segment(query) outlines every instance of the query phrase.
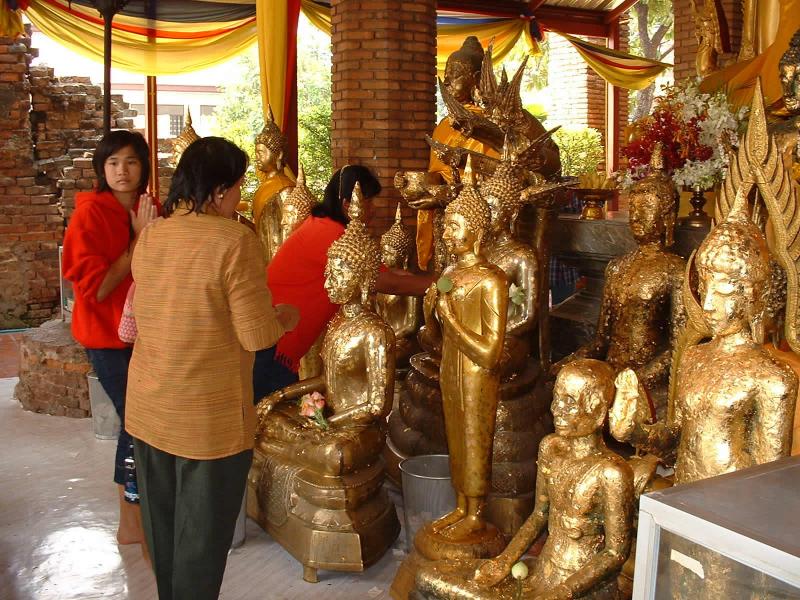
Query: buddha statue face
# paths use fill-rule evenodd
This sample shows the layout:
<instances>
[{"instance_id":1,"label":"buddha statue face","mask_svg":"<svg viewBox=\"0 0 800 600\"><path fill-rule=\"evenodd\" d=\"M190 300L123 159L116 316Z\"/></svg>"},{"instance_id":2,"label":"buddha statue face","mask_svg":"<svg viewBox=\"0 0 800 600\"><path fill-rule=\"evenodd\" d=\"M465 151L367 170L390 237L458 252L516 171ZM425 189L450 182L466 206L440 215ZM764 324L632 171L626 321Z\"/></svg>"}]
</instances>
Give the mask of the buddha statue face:
<instances>
[{"instance_id":1,"label":"buddha statue face","mask_svg":"<svg viewBox=\"0 0 800 600\"><path fill-rule=\"evenodd\" d=\"M264 144L258 143L255 147L255 152L257 167L260 171L265 172L280 171L284 168L283 159L283 150L275 150Z\"/></svg>"},{"instance_id":2,"label":"buddha statue face","mask_svg":"<svg viewBox=\"0 0 800 600\"><path fill-rule=\"evenodd\" d=\"M387 231L381 236L380 241L381 259L384 265L393 268L404 268L408 259L413 242L413 238L411 234L402 222L402 213L400 204L398 204L396 210L395 221Z\"/></svg>"},{"instance_id":3,"label":"buddha statue face","mask_svg":"<svg viewBox=\"0 0 800 600\"><path fill-rule=\"evenodd\" d=\"M714 336L735 333L763 318L763 298L768 290L769 256L764 237L755 225L745 220L732 220L723 222L712 230L698 250L697 258L698 286L705 319Z\"/></svg>"},{"instance_id":4,"label":"buddha statue face","mask_svg":"<svg viewBox=\"0 0 800 600\"><path fill-rule=\"evenodd\" d=\"M659 209L659 199L650 191L631 194L629 209L629 225L634 238L639 244L659 241L663 236L665 224Z\"/></svg>"},{"instance_id":5,"label":"buddha statue face","mask_svg":"<svg viewBox=\"0 0 800 600\"><path fill-rule=\"evenodd\" d=\"M581 359L567 365L560 370L554 386L551 410L556 433L564 437L583 437L598 431L603 425L614 392L613 381L613 374L610 367L600 361L589 359Z\"/></svg>"},{"instance_id":6,"label":"buddha statue face","mask_svg":"<svg viewBox=\"0 0 800 600\"><path fill-rule=\"evenodd\" d=\"M334 257L329 259L325 271L325 278L324 287L332 303L339 304L345 304L359 295L361 283L358 271L346 260L342 258Z\"/></svg>"},{"instance_id":7,"label":"buddha statue face","mask_svg":"<svg viewBox=\"0 0 800 600\"><path fill-rule=\"evenodd\" d=\"M290 203L285 203L281 208L281 216L280 223L282 238L284 240L288 238L305 218L308 216L305 212L301 215L297 205Z\"/></svg>"},{"instance_id":8,"label":"buddha statue face","mask_svg":"<svg viewBox=\"0 0 800 600\"><path fill-rule=\"evenodd\" d=\"M484 54L483 48L475 36L470 36L465 41L460 49L449 56L446 63L443 83L447 90L457 101L463 104L471 102L473 92L479 81L480 72Z\"/></svg>"},{"instance_id":9,"label":"buddha statue face","mask_svg":"<svg viewBox=\"0 0 800 600\"><path fill-rule=\"evenodd\" d=\"M381 257L384 265L391 268L401 268L403 263L404 258L396 247L390 243L381 243Z\"/></svg>"},{"instance_id":10,"label":"buddha statue face","mask_svg":"<svg viewBox=\"0 0 800 600\"><path fill-rule=\"evenodd\" d=\"M445 214L444 221L444 228L442 238L450 254L461 255L473 250L479 239L478 232L469 227L469 223L463 214L456 213Z\"/></svg>"},{"instance_id":11,"label":"buddha statue face","mask_svg":"<svg viewBox=\"0 0 800 600\"><path fill-rule=\"evenodd\" d=\"M475 176L472 170L471 158L468 158L464 173L464 186L458 197L446 207L444 214L442 238L447 249L450 254L459 256L471 251L478 255L481 241L489 228L491 220L491 212L486 202L475 187Z\"/></svg>"}]
</instances>

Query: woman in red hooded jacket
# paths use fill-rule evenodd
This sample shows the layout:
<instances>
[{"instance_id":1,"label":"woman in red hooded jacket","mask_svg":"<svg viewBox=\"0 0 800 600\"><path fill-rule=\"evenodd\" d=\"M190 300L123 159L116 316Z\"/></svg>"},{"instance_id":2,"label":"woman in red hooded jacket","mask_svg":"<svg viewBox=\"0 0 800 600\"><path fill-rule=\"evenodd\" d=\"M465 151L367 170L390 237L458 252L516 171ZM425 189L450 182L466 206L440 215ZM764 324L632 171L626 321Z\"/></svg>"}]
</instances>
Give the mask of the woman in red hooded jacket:
<instances>
[{"instance_id":1,"label":"woman in red hooded jacket","mask_svg":"<svg viewBox=\"0 0 800 600\"><path fill-rule=\"evenodd\" d=\"M144 543L138 504L126 502L124 494L125 472L125 459L133 456L131 438L124 429L124 413L128 366L132 348L118 338L118 327L128 289L131 284L131 259L139 234L145 226L158 216L160 204L145 192L150 173L148 144L140 134L123 130L110 132L100 140L93 158L93 165L98 181L95 191L76 194L76 207L69 221L63 245L63 276L73 284L75 300L71 325L73 337L84 347L100 383L112 401L122 421L122 427L116 451L114 481L119 485L120 519L117 537L120 544Z\"/></svg>"}]
</instances>

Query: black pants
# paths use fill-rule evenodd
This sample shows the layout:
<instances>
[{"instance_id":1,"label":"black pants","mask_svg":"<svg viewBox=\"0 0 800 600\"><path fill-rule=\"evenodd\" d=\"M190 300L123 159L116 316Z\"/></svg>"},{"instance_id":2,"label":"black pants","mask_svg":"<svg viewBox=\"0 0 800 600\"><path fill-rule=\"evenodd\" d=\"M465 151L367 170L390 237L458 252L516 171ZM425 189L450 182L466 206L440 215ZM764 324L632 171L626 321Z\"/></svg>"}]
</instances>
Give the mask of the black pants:
<instances>
[{"instance_id":1,"label":"black pants","mask_svg":"<svg viewBox=\"0 0 800 600\"><path fill-rule=\"evenodd\" d=\"M215 460L196 460L179 457L159 450L138 439L134 439L136 465L142 512L142 522L155 573L160 600L214 600L218 598L236 522L244 494L247 476L252 460L252 450Z\"/></svg>"},{"instance_id":2,"label":"black pants","mask_svg":"<svg viewBox=\"0 0 800 600\"><path fill-rule=\"evenodd\" d=\"M114 480L117 484L125 485L124 459L132 455L131 446L132 440L130 436L125 430L125 403L129 364L132 352L131 348L123 349L86 349L87 355L102 387L111 400L121 421L121 429L118 441L115 459Z\"/></svg>"},{"instance_id":3,"label":"black pants","mask_svg":"<svg viewBox=\"0 0 800 600\"><path fill-rule=\"evenodd\" d=\"M255 357L253 371L254 403L257 404L263 398L271 393L298 381L298 374L294 372L279 361L275 359L275 354L276 346L257 351Z\"/></svg>"}]
</instances>

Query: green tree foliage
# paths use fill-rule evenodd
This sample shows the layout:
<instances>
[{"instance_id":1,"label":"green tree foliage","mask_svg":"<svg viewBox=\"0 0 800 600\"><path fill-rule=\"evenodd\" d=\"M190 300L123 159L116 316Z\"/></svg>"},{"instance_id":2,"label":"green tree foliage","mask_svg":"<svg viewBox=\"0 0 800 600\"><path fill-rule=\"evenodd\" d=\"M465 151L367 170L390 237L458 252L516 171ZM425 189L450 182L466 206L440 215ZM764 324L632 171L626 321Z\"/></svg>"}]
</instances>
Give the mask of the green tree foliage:
<instances>
[{"instance_id":1,"label":"green tree foliage","mask_svg":"<svg viewBox=\"0 0 800 600\"><path fill-rule=\"evenodd\" d=\"M651 59L663 61L672 53L674 46L674 21L672 0L640 0L631 11L630 46L631 53ZM652 107L656 84L655 83L631 96L629 107L630 120L634 121L649 114Z\"/></svg>"},{"instance_id":2,"label":"green tree foliage","mask_svg":"<svg viewBox=\"0 0 800 600\"><path fill-rule=\"evenodd\" d=\"M605 156L601 133L597 129L585 127L587 128L562 128L553 134L553 138L559 148L563 175L575 177L596 172L599 165L603 160Z\"/></svg>"},{"instance_id":3,"label":"green tree foliage","mask_svg":"<svg viewBox=\"0 0 800 600\"><path fill-rule=\"evenodd\" d=\"M304 41L298 46L298 117L299 159L305 169L308 187L319 199L330 177L332 164L330 135L331 115L331 55L329 38L310 24L302 15L297 36ZM216 111L213 133L229 139L244 149L251 158L243 188L243 197L249 200L259 185L255 169L254 138L263 127L263 119L257 46L239 57L237 66L242 74L241 78L233 84L225 86L222 105Z\"/></svg>"}]
</instances>

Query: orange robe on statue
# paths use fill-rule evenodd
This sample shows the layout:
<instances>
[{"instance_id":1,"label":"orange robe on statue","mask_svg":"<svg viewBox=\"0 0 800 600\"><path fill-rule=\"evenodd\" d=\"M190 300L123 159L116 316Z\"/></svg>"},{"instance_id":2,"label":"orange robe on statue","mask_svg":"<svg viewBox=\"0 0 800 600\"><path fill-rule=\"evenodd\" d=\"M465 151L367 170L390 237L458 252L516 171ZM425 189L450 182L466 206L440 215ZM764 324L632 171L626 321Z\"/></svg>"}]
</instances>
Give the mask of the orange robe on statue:
<instances>
[{"instance_id":1,"label":"orange robe on statue","mask_svg":"<svg viewBox=\"0 0 800 600\"><path fill-rule=\"evenodd\" d=\"M788 48L791 38L800 27L800 0L781 0L780 22L774 42L761 54L749 60L734 64L712 74L703 80L700 87L703 92L711 92L721 89L725 91L731 103L737 106L748 106L752 100L756 79L761 76L762 89L769 105L782 98L782 90L779 78L779 61Z\"/></svg>"},{"instance_id":2,"label":"orange robe on statue","mask_svg":"<svg viewBox=\"0 0 800 600\"><path fill-rule=\"evenodd\" d=\"M432 137L434 141L454 147L463 148L477 153L481 153L499 159L499 154L489 146L481 142L467 137L452 127L449 117L444 117L434 130ZM419 269L426 270L432 256L434 244L433 237L433 231L435 210L418 210L417 215L417 231L416 242ZM452 182L451 170L431 151L428 171L432 173L439 173L448 184ZM476 113L481 113L482 109L475 105L464 105L469 110Z\"/></svg>"},{"instance_id":3,"label":"orange robe on statue","mask_svg":"<svg viewBox=\"0 0 800 600\"><path fill-rule=\"evenodd\" d=\"M286 188L295 186L295 181L283 173L280 173L275 176L270 178L261 185L254 194L252 204L253 222L258 224L261 212L269 199L274 195L279 193Z\"/></svg>"}]
</instances>

